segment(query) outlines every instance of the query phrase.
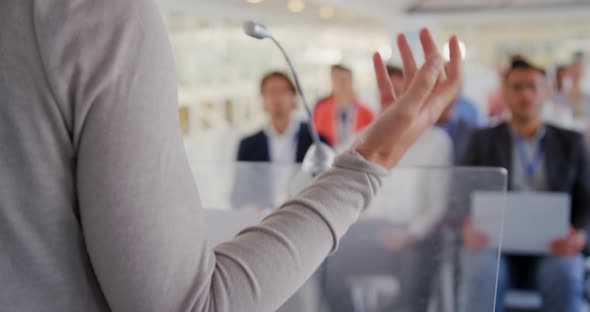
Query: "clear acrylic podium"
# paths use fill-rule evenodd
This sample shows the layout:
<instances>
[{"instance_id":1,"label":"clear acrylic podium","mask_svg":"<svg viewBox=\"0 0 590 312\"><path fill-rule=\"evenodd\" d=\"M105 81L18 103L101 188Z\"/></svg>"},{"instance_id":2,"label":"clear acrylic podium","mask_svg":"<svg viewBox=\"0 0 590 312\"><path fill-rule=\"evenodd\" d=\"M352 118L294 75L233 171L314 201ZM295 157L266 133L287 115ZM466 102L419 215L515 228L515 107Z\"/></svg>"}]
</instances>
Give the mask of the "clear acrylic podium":
<instances>
[{"instance_id":1,"label":"clear acrylic podium","mask_svg":"<svg viewBox=\"0 0 590 312\"><path fill-rule=\"evenodd\" d=\"M479 192L505 192L507 185L507 173L502 169L459 168L397 168L385 180L377 198L342 240L339 249L329 257L308 281L279 311L284 312L388 312L392 311L493 312L494 308L499 262L499 250L496 246L477 251L469 250L462 245L462 230L464 221L470 214L473 195ZM192 163L192 169L198 184L203 205L207 210L210 238L214 244L230 239L242 229L258 222L264 215L277 208L302 186L299 167L254 163L215 164L211 163ZM500 236L504 207L497 207L498 211L488 215L490 227Z\"/></svg>"}]
</instances>

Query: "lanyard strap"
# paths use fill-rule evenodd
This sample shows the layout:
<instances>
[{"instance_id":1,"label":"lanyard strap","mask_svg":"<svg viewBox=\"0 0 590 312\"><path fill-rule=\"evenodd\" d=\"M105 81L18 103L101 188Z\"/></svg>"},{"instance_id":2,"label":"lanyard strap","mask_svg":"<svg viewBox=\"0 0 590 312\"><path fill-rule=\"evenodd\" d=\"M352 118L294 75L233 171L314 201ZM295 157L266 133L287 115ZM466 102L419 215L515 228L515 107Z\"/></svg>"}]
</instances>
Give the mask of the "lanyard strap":
<instances>
[{"instance_id":1,"label":"lanyard strap","mask_svg":"<svg viewBox=\"0 0 590 312\"><path fill-rule=\"evenodd\" d=\"M525 169L527 177L531 182L534 177L536 172L541 163L544 151L543 139L539 140L537 148L534 155L532 159L529 159L525 141L521 137L517 137L516 141L518 146L520 156L523 166Z\"/></svg>"}]
</instances>

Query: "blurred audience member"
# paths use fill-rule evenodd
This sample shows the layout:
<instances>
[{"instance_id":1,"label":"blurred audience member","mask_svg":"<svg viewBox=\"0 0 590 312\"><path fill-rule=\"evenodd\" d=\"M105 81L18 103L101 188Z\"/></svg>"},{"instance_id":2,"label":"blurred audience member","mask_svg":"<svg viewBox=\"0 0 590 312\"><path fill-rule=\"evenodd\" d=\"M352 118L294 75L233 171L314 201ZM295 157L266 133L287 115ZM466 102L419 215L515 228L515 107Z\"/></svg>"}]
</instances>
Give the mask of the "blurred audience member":
<instances>
[{"instance_id":1,"label":"blurred audience member","mask_svg":"<svg viewBox=\"0 0 590 312\"><path fill-rule=\"evenodd\" d=\"M442 243L439 228L446 213L449 176L445 170L401 170L383 182L383 190L400 190L396 197L398 203L392 207L391 198L384 196L378 197L364 214L359 224L353 226L342 242L343 248L336 253L327 269L328 274L326 293L327 302L332 311L353 311L354 306L348 293L350 279L360 272L378 274L385 278L389 277L400 282L400 300L391 304L398 309L414 312L427 312L431 302L433 286L440 266L442 255L438 252ZM452 166L452 143L444 131L435 126L426 131L401 159L398 166L403 167L431 167L444 168ZM387 71L397 96L404 94L404 74L399 68L389 65ZM359 265L355 260L359 251L375 256ZM375 240L366 240L367 235L375 235ZM349 251L354 250L354 254Z\"/></svg>"},{"instance_id":2,"label":"blurred audience member","mask_svg":"<svg viewBox=\"0 0 590 312\"><path fill-rule=\"evenodd\" d=\"M238 164L236 168L235 181L231 196L232 205L234 209L248 208L254 210L260 210L275 207L288 197L286 193L288 182L292 175L289 165L302 162L308 149L314 143L307 124L299 121L293 116L297 105L297 91L289 76L281 72L271 72L264 76L260 84L260 90L263 100L264 108L269 118L269 123L264 128L254 135L242 139L239 145L237 158L238 162L271 162L282 166L270 166L247 164Z\"/></svg>"},{"instance_id":3,"label":"blurred audience member","mask_svg":"<svg viewBox=\"0 0 590 312\"><path fill-rule=\"evenodd\" d=\"M474 118L465 117L465 111L469 117L478 116L477 108L472 104L465 100L463 106L471 106L475 111L469 108L465 109L463 114L457 110L462 98L459 97L453 100L455 104L448 107L441 116L436 125L444 130L450 139L446 138L443 132L435 128L430 130L422 137L419 140L409 153L411 159L403 158L408 163L402 163L402 165L417 166L450 166L454 163L457 163L463 153L471 132L476 127L476 122L471 122ZM387 71L397 96L403 94L405 81L403 71L398 67L391 65L387 65ZM442 158L436 151L445 151L449 149L449 155L444 154ZM429 158L430 153L437 155L433 159Z\"/></svg>"},{"instance_id":4,"label":"blurred audience member","mask_svg":"<svg viewBox=\"0 0 590 312\"><path fill-rule=\"evenodd\" d=\"M392 205L390 196L380 196L376 198L371 207L363 214L359 223L353 226L341 242L341 247L329 261L325 291L326 299L331 311L348 312L356 311L350 292L350 282L356 277L364 275L375 276L396 281L399 285L399 293L396 300L380 311L428 312L433 292L443 256L440 226L447 210L448 183L449 177L447 170L425 169L407 169L419 167L442 168L452 166L452 147L448 136L440 129L433 127L426 131L402 158L398 166L407 168L398 170L383 181L382 189L395 193L396 204ZM371 255L369 260L365 255Z\"/></svg>"},{"instance_id":5,"label":"blurred audience member","mask_svg":"<svg viewBox=\"0 0 590 312\"><path fill-rule=\"evenodd\" d=\"M271 72L262 79L260 88L265 110L269 117L270 122L264 129L253 135L242 139L239 146L237 161L266 162L270 161L280 164L290 164L302 161L309 147L314 143L307 124L296 120L293 115L297 105L297 92L293 83L287 75L281 72Z\"/></svg>"},{"instance_id":6,"label":"blurred audience member","mask_svg":"<svg viewBox=\"0 0 590 312\"><path fill-rule=\"evenodd\" d=\"M446 138L443 132L436 128L430 129L416 144L407 155L412 158L404 158L405 163L401 164L408 166L450 166L459 160L470 136L471 131L475 129L475 125L468 121L461 114L457 112L457 107L460 102L460 97L453 100L454 105L450 105L442 114L439 120L437 121L436 126L444 130L450 139ZM387 71L395 91L398 96L404 93L404 76L403 71L399 67L392 65L387 65ZM449 150L448 155L443 152L442 157L435 151L445 151ZM435 153L435 157L429 158L430 153ZM430 146L431 150L427 150Z\"/></svg>"},{"instance_id":7,"label":"blurred audience member","mask_svg":"<svg viewBox=\"0 0 590 312\"><path fill-rule=\"evenodd\" d=\"M582 84L584 73L583 63L581 58L566 68L562 68L561 72L558 71L557 80L558 88L558 92L554 98L553 101L557 104L570 108L573 112L575 119L581 119L586 120L590 119L590 95L585 93L582 89Z\"/></svg>"},{"instance_id":8,"label":"blurred audience member","mask_svg":"<svg viewBox=\"0 0 590 312\"><path fill-rule=\"evenodd\" d=\"M403 299L403 303L411 312L423 312L428 311L434 279L439 268L440 258L433 254L440 244L438 228L446 212L446 202L444 198L448 193L446 172L434 170L419 170L414 172L399 173L397 178L389 179L384 182L384 189L403 189L398 198L400 203L391 208L370 210L363 216L372 219L387 220L391 223L380 226L377 230L377 239L383 252L388 253L389 266L401 285ZM442 129L435 127L427 130L400 161L399 167L449 167L453 165L452 156L452 142ZM402 70L388 64L387 71L397 96L404 94L404 76ZM374 202L375 207L389 207L388 198L382 197Z\"/></svg>"},{"instance_id":9,"label":"blurred audience member","mask_svg":"<svg viewBox=\"0 0 590 312\"><path fill-rule=\"evenodd\" d=\"M447 181L442 177L447 174L442 170L417 170L411 174L406 174L402 185L391 189L400 188L409 190L398 198L399 204L385 211L374 210L365 212L365 216L382 217L402 226L403 231L395 230L388 237L386 245L395 251L403 248L428 237L441 221L444 216L446 208L444 199L447 193ZM451 141L444 131L436 127L432 127L425 132L400 160L398 167L415 168L419 167L440 168L447 168L453 166L453 153ZM386 197L381 197L374 201L375 206L387 207L390 199ZM384 182L385 190L392 183L397 183L401 180L391 179ZM397 175L403 176L404 172Z\"/></svg>"},{"instance_id":10,"label":"blurred audience member","mask_svg":"<svg viewBox=\"0 0 590 312\"><path fill-rule=\"evenodd\" d=\"M544 71L521 59L514 60L504 79L505 97L512 114L512 120L492 128L475 132L470 142L463 165L474 166L505 167L509 169L509 190L514 191L544 191L569 193L572 200L571 231L568 237L558 238L550 244L553 255L545 256L502 255L498 282L497 311L503 311L504 292L510 288L533 288L539 291L543 297L544 311L578 312L582 310L583 295L584 261L580 253L586 246L590 204L590 178L585 144L580 134L545 124L541 115L546 95L546 79ZM465 265L467 285L486 285L485 281L495 280L498 255L490 254L486 262L482 253L467 252ZM469 218L465 223L463 233L464 244L468 250L480 250L487 245L488 238L474 228ZM479 290L474 288L467 290L467 311L484 311L490 307L481 305L486 303L483 293L494 293L494 289L486 289L482 286Z\"/></svg>"},{"instance_id":11,"label":"blurred audience member","mask_svg":"<svg viewBox=\"0 0 590 312\"><path fill-rule=\"evenodd\" d=\"M332 95L317 104L314 116L314 122L320 134L327 138L329 144L336 147L349 145L356 133L363 129L373 121L374 115L366 106L359 102L356 96L353 85L353 74L351 70L341 65L334 65L331 70L332 90Z\"/></svg>"},{"instance_id":12,"label":"blurred audience member","mask_svg":"<svg viewBox=\"0 0 590 312\"><path fill-rule=\"evenodd\" d=\"M555 77L553 85L553 92L547 92L553 94L551 100L547 101L543 110L543 116L546 121L555 125L568 129L576 129L576 125L572 108L568 104L564 105L560 95L564 89L567 71L567 66L558 66L555 71ZM547 87L551 90L550 86Z\"/></svg>"}]
</instances>

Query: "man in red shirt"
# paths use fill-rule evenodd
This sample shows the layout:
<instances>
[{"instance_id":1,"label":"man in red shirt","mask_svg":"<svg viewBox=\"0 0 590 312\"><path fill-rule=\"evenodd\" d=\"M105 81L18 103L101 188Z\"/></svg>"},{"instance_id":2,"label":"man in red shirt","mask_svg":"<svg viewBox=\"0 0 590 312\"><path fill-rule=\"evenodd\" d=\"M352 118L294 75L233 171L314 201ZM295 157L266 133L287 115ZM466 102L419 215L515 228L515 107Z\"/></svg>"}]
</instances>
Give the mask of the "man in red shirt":
<instances>
[{"instance_id":1,"label":"man in red shirt","mask_svg":"<svg viewBox=\"0 0 590 312\"><path fill-rule=\"evenodd\" d=\"M328 140L329 144L335 147L345 145L352 141L354 135L371 123L374 118L374 114L365 105L358 101L355 94L353 86L353 74L351 70L341 65L333 65L331 72L331 78L333 87L331 96L319 102L316 107L314 115L314 123L317 128L318 132Z\"/></svg>"}]
</instances>

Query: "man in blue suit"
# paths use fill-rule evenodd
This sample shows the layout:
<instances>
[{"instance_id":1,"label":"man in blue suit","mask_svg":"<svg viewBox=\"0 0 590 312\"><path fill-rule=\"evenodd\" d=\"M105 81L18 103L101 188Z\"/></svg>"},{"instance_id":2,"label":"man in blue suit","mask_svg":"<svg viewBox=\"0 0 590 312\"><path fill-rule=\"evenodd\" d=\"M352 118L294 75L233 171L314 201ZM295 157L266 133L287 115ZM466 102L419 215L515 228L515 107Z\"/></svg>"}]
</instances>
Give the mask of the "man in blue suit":
<instances>
[{"instance_id":1,"label":"man in blue suit","mask_svg":"<svg viewBox=\"0 0 590 312\"><path fill-rule=\"evenodd\" d=\"M540 256L529 256L501 255L496 311L503 312L503 295L508 288L532 288L540 292L543 298L543 311L577 312L582 310L584 267L582 253L587 246L590 221L590 177L585 143L581 134L558 128L544 123L541 114L546 94L546 79L544 71L522 60L515 60L504 79L505 97L512 114L512 119L493 128L476 131L472 137L461 165L469 166L503 167L509 170L509 191L565 192L571 195L571 229L568 237L556 238L551 244L552 255ZM464 266L478 264L467 271L466 278L469 285L490 285L495 278L497 256L492 256L486 267L485 261L470 259ZM488 238L475 229L471 221L466 220L463 231L464 244L469 251L485 248ZM482 311L491 307L481 307L486 301L479 297L484 291L491 294L494 290L471 287L471 291L467 296L467 311ZM529 224L523 224L524 232Z\"/></svg>"},{"instance_id":2,"label":"man in blue suit","mask_svg":"<svg viewBox=\"0 0 590 312\"><path fill-rule=\"evenodd\" d=\"M307 151L313 142L307 123L296 121L293 116L297 103L297 91L291 79L285 74L281 72L272 72L265 75L261 82L260 90L263 100L264 108L268 115L270 122L262 130L251 136L242 139L239 146L237 160L249 162L271 162L281 164L289 164L302 162Z\"/></svg>"}]
</instances>

